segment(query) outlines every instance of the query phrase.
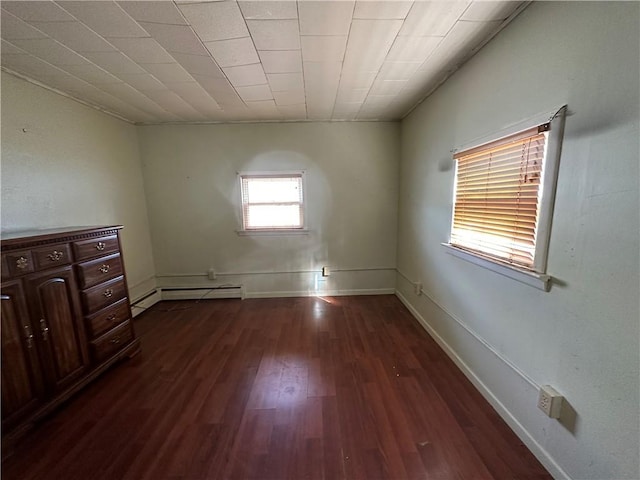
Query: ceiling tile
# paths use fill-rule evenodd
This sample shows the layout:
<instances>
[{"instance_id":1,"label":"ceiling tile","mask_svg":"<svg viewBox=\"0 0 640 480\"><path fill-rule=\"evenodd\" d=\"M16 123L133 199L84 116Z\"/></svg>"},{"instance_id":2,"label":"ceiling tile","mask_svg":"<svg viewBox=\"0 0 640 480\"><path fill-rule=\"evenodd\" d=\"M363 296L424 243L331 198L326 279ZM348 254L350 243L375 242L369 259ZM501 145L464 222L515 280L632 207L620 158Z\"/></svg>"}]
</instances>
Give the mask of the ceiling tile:
<instances>
[{"instance_id":1,"label":"ceiling tile","mask_svg":"<svg viewBox=\"0 0 640 480\"><path fill-rule=\"evenodd\" d=\"M286 51L258 51L265 73L291 73L302 72L302 63L300 50L290 50Z\"/></svg>"},{"instance_id":2,"label":"ceiling tile","mask_svg":"<svg viewBox=\"0 0 640 480\"><path fill-rule=\"evenodd\" d=\"M119 74L118 77L119 78L137 90L141 91L156 90L166 90L167 88L163 83L150 74L145 73L143 74Z\"/></svg>"},{"instance_id":3,"label":"ceiling tile","mask_svg":"<svg viewBox=\"0 0 640 480\"><path fill-rule=\"evenodd\" d=\"M298 10L301 35L348 35L355 3L351 1L302 1L298 3Z\"/></svg>"},{"instance_id":4,"label":"ceiling tile","mask_svg":"<svg viewBox=\"0 0 640 480\"><path fill-rule=\"evenodd\" d=\"M7 40L22 39L27 39L46 38L45 34L4 10L2 10L1 19L1 29L2 38Z\"/></svg>"},{"instance_id":5,"label":"ceiling tile","mask_svg":"<svg viewBox=\"0 0 640 480\"><path fill-rule=\"evenodd\" d=\"M338 118L349 120L355 119L362 105L362 102L350 103L339 103L336 101L332 112L332 116Z\"/></svg>"},{"instance_id":6,"label":"ceiling tile","mask_svg":"<svg viewBox=\"0 0 640 480\"><path fill-rule=\"evenodd\" d=\"M236 87L236 91L237 91L239 95L245 102L250 101L273 100L273 96L270 89L268 85L253 85L255 86Z\"/></svg>"},{"instance_id":7,"label":"ceiling tile","mask_svg":"<svg viewBox=\"0 0 640 480\"><path fill-rule=\"evenodd\" d=\"M341 85L338 91L336 99L336 104L340 103L341 104L345 103L350 104L361 104L365 99L369 91L369 88L343 88Z\"/></svg>"},{"instance_id":8,"label":"ceiling tile","mask_svg":"<svg viewBox=\"0 0 640 480\"><path fill-rule=\"evenodd\" d=\"M318 62L327 61L342 61L344 58L347 40L347 36L304 36L300 37L303 61L314 61Z\"/></svg>"},{"instance_id":9,"label":"ceiling tile","mask_svg":"<svg viewBox=\"0 0 640 480\"><path fill-rule=\"evenodd\" d=\"M399 34L413 36L441 36L446 35L468 6L470 2L466 1L456 1L428 2L416 1L406 18Z\"/></svg>"},{"instance_id":10,"label":"ceiling tile","mask_svg":"<svg viewBox=\"0 0 640 480\"><path fill-rule=\"evenodd\" d=\"M387 62L422 62L431 54L442 40L443 37L427 36L416 37L404 36L397 36L385 60Z\"/></svg>"},{"instance_id":11,"label":"ceiling tile","mask_svg":"<svg viewBox=\"0 0 640 480\"><path fill-rule=\"evenodd\" d=\"M341 79L341 83L348 86L352 88L364 88L369 89L375 79L377 75L377 71L371 71L353 70L346 68L342 70Z\"/></svg>"},{"instance_id":12,"label":"ceiling tile","mask_svg":"<svg viewBox=\"0 0 640 480\"><path fill-rule=\"evenodd\" d=\"M43 61L31 55L27 54L14 55L2 53L2 66L26 75L37 80L45 80L49 77L63 76L66 74L58 68Z\"/></svg>"},{"instance_id":13,"label":"ceiling tile","mask_svg":"<svg viewBox=\"0 0 640 480\"><path fill-rule=\"evenodd\" d=\"M145 95L152 99L156 103L166 110L175 114L187 120L200 120L204 119L204 116L196 110L188 103L177 94L169 90L163 91L153 91L145 92Z\"/></svg>"},{"instance_id":14,"label":"ceiling tile","mask_svg":"<svg viewBox=\"0 0 640 480\"><path fill-rule=\"evenodd\" d=\"M270 114L278 115L279 113L276 107L274 100L270 100L248 101L247 100L246 104L249 109L255 111Z\"/></svg>"},{"instance_id":15,"label":"ceiling tile","mask_svg":"<svg viewBox=\"0 0 640 480\"><path fill-rule=\"evenodd\" d=\"M290 105L277 105L278 110L282 116L288 119L299 120L306 119L307 114L306 110L306 106L303 102L302 104Z\"/></svg>"},{"instance_id":16,"label":"ceiling tile","mask_svg":"<svg viewBox=\"0 0 640 480\"><path fill-rule=\"evenodd\" d=\"M19 48L15 45L3 39L1 43L0 51L4 54L25 54L25 51L21 48ZM22 41L12 41L17 44ZM42 40L49 41L48 39L44 39ZM26 40L29 41L31 40Z\"/></svg>"},{"instance_id":17,"label":"ceiling tile","mask_svg":"<svg viewBox=\"0 0 640 480\"><path fill-rule=\"evenodd\" d=\"M238 3L245 19L267 20L274 19L297 19L297 5L295 1L267 1L262 0L258 1L239 1Z\"/></svg>"},{"instance_id":18,"label":"ceiling tile","mask_svg":"<svg viewBox=\"0 0 640 480\"><path fill-rule=\"evenodd\" d=\"M147 96L146 93L141 93L129 85L124 83L118 83L116 84L106 84L98 86L100 89L115 96L120 99L143 111L163 117L167 112L167 111ZM165 87L164 91L169 91Z\"/></svg>"},{"instance_id":19,"label":"ceiling tile","mask_svg":"<svg viewBox=\"0 0 640 480\"><path fill-rule=\"evenodd\" d=\"M56 65L80 65L89 63L86 59L60 43L50 38L44 38L42 39L26 39L13 41L14 45L42 59L46 59L47 62ZM3 52L5 51L3 42Z\"/></svg>"},{"instance_id":20,"label":"ceiling tile","mask_svg":"<svg viewBox=\"0 0 640 480\"><path fill-rule=\"evenodd\" d=\"M266 84L267 80L263 70L262 65L258 63L258 64L249 65L223 68L223 70L227 77L234 87L247 86Z\"/></svg>"},{"instance_id":21,"label":"ceiling tile","mask_svg":"<svg viewBox=\"0 0 640 480\"><path fill-rule=\"evenodd\" d=\"M382 66L378 74L378 78L385 80L408 80L422 64L422 62L389 62L385 61Z\"/></svg>"},{"instance_id":22,"label":"ceiling tile","mask_svg":"<svg viewBox=\"0 0 640 480\"><path fill-rule=\"evenodd\" d=\"M173 57L153 38L113 38L108 41L135 62L140 63L171 63L175 61Z\"/></svg>"},{"instance_id":23,"label":"ceiling tile","mask_svg":"<svg viewBox=\"0 0 640 480\"><path fill-rule=\"evenodd\" d=\"M305 93L303 89L295 89L297 90L279 91L273 92L273 96L275 101L278 106L285 106L296 105L305 103Z\"/></svg>"},{"instance_id":24,"label":"ceiling tile","mask_svg":"<svg viewBox=\"0 0 640 480\"><path fill-rule=\"evenodd\" d=\"M92 64L85 65L69 65L61 67L66 71L89 83L95 84L112 83L121 83L121 80L117 78L108 72Z\"/></svg>"},{"instance_id":25,"label":"ceiling tile","mask_svg":"<svg viewBox=\"0 0 640 480\"><path fill-rule=\"evenodd\" d=\"M179 25L188 25L177 6L173 2L160 0L158 1L123 1L118 3L129 15L139 22L146 22Z\"/></svg>"},{"instance_id":26,"label":"ceiling tile","mask_svg":"<svg viewBox=\"0 0 640 480\"><path fill-rule=\"evenodd\" d=\"M141 66L163 83L168 82L187 82L193 79L189 73L178 63L174 63L172 64L142 64Z\"/></svg>"},{"instance_id":27,"label":"ceiling tile","mask_svg":"<svg viewBox=\"0 0 640 480\"><path fill-rule=\"evenodd\" d=\"M98 34L104 37L146 37L147 35L144 29L114 2L110 1L89 2L85 1L64 1L59 3L67 11Z\"/></svg>"},{"instance_id":28,"label":"ceiling tile","mask_svg":"<svg viewBox=\"0 0 640 480\"><path fill-rule=\"evenodd\" d=\"M46 33L53 38L64 44L68 47L78 52L104 52L113 51L116 49L102 38L80 22L54 22L50 23L44 22L33 23L39 29Z\"/></svg>"},{"instance_id":29,"label":"ceiling tile","mask_svg":"<svg viewBox=\"0 0 640 480\"><path fill-rule=\"evenodd\" d=\"M75 19L52 1L2 1L2 8L8 11L27 22L36 21L56 22L71 21Z\"/></svg>"},{"instance_id":30,"label":"ceiling tile","mask_svg":"<svg viewBox=\"0 0 640 480\"><path fill-rule=\"evenodd\" d=\"M199 112L205 115L216 114L221 112L221 108L209 94L196 82L186 82L184 83L168 83L167 86L195 109Z\"/></svg>"},{"instance_id":31,"label":"ceiling tile","mask_svg":"<svg viewBox=\"0 0 640 480\"><path fill-rule=\"evenodd\" d=\"M196 4L181 4L179 8L198 34L201 40L205 42L210 41L223 40L233 38L239 38L248 36L247 28L239 8L235 1L227 2L215 2Z\"/></svg>"},{"instance_id":32,"label":"ceiling tile","mask_svg":"<svg viewBox=\"0 0 640 480\"><path fill-rule=\"evenodd\" d=\"M206 42L205 45L214 58L217 64L221 67L225 67L243 65L258 63L259 59L251 37L242 38L211 42Z\"/></svg>"},{"instance_id":33,"label":"ceiling tile","mask_svg":"<svg viewBox=\"0 0 640 480\"><path fill-rule=\"evenodd\" d=\"M404 19L407 15L412 6L413 2L411 1L367 1L357 1L355 7L353 18L356 19Z\"/></svg>"},{"instance_id":34,"label":"ceiling tile","mask_svg":"<svg viewBox=\"0 0 640 480\"><path fill-rule=\"evenodd\" d=\"M141 24L150 35L166 50L171 53L183 53L197 55L208 55L207 51L191 27L182 25L170 25L141 22Z\"/></svg>"},{"instance_id":35,"label":"ceiling tile","mask_svg":"<svg viewBox=\"0 0 640 480\"><path fill-rule=\"evenodd\" d=\"M354 20L350 31L344 62L345 68L350 69L370 71L377 71L380 67L391 47L402 24L402 20Z\"/></svg>"},{"instance_id":36,"label":"ceiling tile","mask_svg":"<svg viewBox=\"0 0 640 480\"><path fill-rule=\"evenodd\" d=\"M369 96L394 96L400 93L407 83L407 80L376 80L373 84L369 92Z\"/></svg>"},{"instance_id":37,"label":"ceiling tile","mask_svg":"<svg viewBox=\"0 0 640 480\"><path fill-rule=\"evenodd\" d=\"M217 102L220 98L235 97L239 102L240 100L235 90L227 78L216 78L194 74L193 77Z\"/></svg>"},{"instance_id":38,"label":"ceiling tile","mask_svg":"<svg viewBox=\"0 0 640 480\"><path fill-rule=\"evenodd\" d=\"M141 74L145 73L144 69L120 52L87 52L83 55L91 61L105 70L113 74Z\"/></svg>"},{"instance_id":39,"label":"ceiling tile","mask_svg":"<svg viewBox=\"0 0 640 480\"><path fill-rule=\"evenodd\" d=\"M209 55L204 56L173 53L173 56L178 63L192 75L204 75L214 77L224 77L224 75L219 67Z\"/></svg>"},{"instance_id":40,"label":"ceiling tile","mask_svg":"<svg viewBox=\"0 0 640 480\"><path fill-rule=\"evenodd\" d=\"M300 48L300 40L297 20L247 20L246 22L249 29L255 45L258 50L294 50Z\"/></svg>"},{"instance_id":41,"label":"ceiling tile","mask_svg":"<svg viewBox=\"0 0 640 480\"><path fill-rule=\"evenodd\" d=\"M272 92L276 92L296 90L304 90L304 84L302 73L286 73L282 74L267 74L267 78Z\"/></svg>"},{"instance_id":42,"label":"ceiling tile","mask_svg":"<svg viewBox=\"0 0 640 480\"><path fill-rule=\"evenodd\" d=\"M478 1L476 0L471 3L462 16L460 20L471 21L485 21L504 20L508 18L516 9L522 5L522 2L514 1Z\"/></svg>"}]
</instances>

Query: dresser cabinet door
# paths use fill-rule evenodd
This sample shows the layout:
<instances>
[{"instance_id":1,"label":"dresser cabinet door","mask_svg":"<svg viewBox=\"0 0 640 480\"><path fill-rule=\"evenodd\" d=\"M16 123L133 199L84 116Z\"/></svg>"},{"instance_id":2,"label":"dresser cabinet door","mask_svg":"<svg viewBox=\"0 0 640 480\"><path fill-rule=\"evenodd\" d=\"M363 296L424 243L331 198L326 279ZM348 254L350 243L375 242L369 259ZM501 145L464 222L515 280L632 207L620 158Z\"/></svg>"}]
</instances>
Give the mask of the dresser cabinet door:
<instances>
[{"instance_id":1,"label":"dresser cabinet door","mask_svg":"<svg viewBox=\"0 0 640 480\"><path fill-rule=\"evenodd\" d=\"M21 282L17 280L2 284L1 301L1 334L2 380L1 384L2 392L2 426L3 430L15 423L38 406L43 392L43 388L35 339L34 330L29 318L24 294Z\"/></svg>"},{"instance_id":2,"label":"dresser cabinet door","mask_svg":"<svg viewBox=\"0 0 640 480\"><path fill-rule=\"evenodd\" d=\"M30 275L26 280L38 341L43 359L43 365L49 385L54 391L64 388L84 373L88 365L86 344L77 295L75 278L71 266L64 267L39 275Z\"/></svg>"}]
</instances>

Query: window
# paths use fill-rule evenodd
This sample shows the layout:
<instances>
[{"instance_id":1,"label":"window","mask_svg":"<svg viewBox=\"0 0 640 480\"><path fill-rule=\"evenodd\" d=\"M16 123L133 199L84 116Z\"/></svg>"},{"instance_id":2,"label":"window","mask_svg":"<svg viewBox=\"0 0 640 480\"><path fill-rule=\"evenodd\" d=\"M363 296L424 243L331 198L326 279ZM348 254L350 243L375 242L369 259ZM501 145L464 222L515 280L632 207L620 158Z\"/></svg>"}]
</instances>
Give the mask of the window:
<instances>
[{"instance_id":1,"label":"window","mask_svg":"<svg viewBox=\"0 0 640 480\"><path fill-rule=\"evenodd\" d=\"M549 236L565 108L563 106L549 122L454 154L456 169L455 192L450 241L450 245L488 259L525 271L544 274L546 270L547 247Z\"/></svg>"},{"instance_id":2,"label":"window","mask_svg":"<svg viewBox=\"0 0 640 480\"><path fill-rule=\"evenodd\" d=\"M304 230L304 215L303 172L293 173L240 174L242 205L243 231Z\"/></svg>"}]
</instances>

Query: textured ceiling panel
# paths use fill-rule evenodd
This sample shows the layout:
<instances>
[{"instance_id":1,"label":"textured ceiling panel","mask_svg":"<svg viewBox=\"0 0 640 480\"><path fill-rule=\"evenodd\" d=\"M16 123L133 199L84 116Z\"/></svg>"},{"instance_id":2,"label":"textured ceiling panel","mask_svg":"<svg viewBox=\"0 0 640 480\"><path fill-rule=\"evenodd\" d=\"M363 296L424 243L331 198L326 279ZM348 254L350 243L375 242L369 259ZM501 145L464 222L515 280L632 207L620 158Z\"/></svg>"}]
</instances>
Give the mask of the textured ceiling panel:
<instances>
[{"instance_id":1,"label":"textured ceiling panel","mask_svg":"<svg viewBox=\"0 0 640 480\"><path fill-rule=\"evenodd\" d=\"M89 105L135 123L267 121L272 120L382 120L402 118L526 6L527 2L498 1L312 0L259 0L63 1L44 0L38 1L1 1L2 69L62 92Z\"/></svg>"}]
</instances>

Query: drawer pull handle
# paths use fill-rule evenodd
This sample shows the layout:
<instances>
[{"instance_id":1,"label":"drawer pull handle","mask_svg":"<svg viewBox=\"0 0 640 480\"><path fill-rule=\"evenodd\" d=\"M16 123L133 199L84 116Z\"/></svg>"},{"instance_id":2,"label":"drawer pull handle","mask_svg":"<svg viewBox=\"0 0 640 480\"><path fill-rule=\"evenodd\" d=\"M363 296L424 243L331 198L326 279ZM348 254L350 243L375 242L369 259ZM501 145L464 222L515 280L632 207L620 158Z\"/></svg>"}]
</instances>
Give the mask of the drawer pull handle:
<instances>
[{"instance_id":1,"label":"drawer pull handle","mask_svg":"<svg viewBox=\"0 0 640 480\"><path fill-rule=\"evenodd\" d=\"M51 254L47 255L51 262L52 261L58 261L63 258L64 254L65 253L61 252L54 250Z\"/></svg>"},{"instance_id":2,"label":"drawer pull handle","mask_svg":"<svg viewBox=\"0 0 640 480\"><path fill-rule=\"evenodd\" d=\"M104 264L99 267L99 271L102 273L106 273L105 274L109 272L110 266L108 264Z\"/></svg>"},{"instance_id":3,"label":"drawer pull handle","mask_svg":"<svg viewBox=\"0 0 640 480\"><path fill-rule=\"evenodd\" d=\"M104 250L106 245L105 244L104 242L98 242L95 247L98 251L102 251Z\"/></svg>"},{"instance_id":4,"label":"drawer pull handle","mask_svg":"<svg viewBox=\"0 0 640 480\"><path fill-rule=\"evenodd\" d=\"M22 256L16 260L16 266L17 268L22 270L28 267L28 263L29 263L28 259Z\"/></svg>"},{"instance_id":5,"label":"drawer pull handle","mask_svg":"<svg viewBox=\"0 0 640 480\"><path fill-rule=\"evenodd\" d=\"M28 350L29 349L33 348L33 342L34 336L31 329L29 325L24 325L25 335L25 339Z\"/></svg>"},{"instance_id":6,"label":"drawer pull handle","mask_svg":"<svg viewBox=\"0 0 640 480\"><path fill-rule=\"evenodd\" d=\"M119 336L117 336L110 340L111 345L112 344L117 344L121 341L120 340Z\"/></svg>"},{"instance_id":7,"label":"drawer pull handle","mask_svg":"<svg viewBox=\"0 0 640 480\"><path fill-rule=\"evenodd\" d=\"M48 327L44 318L42 319L40 319L40 324L43 341L47 341L48 339L49 328Z\"/></svg>"},{"instance_id":8,"label":"drawer pull handle","mask_svg":"<svg viewBox=\"0 0 640 480\"><path fill-rule=\"evenodd\" d=\"M103 294L106 298L110 298L113 294L113 290L111 289L107 289Z\"/></svg>"},{"instance_id":9,"label":"drawer pull handle","mask_svg":"<svg viewBox=\"0 0 640 480\"><path fill-rule=\"evenodd\" d=\"M112 321L116 320L117 315L116 314L112 314L108 316L106 320L108 321Z\"/></svg>"}]
</instances>

